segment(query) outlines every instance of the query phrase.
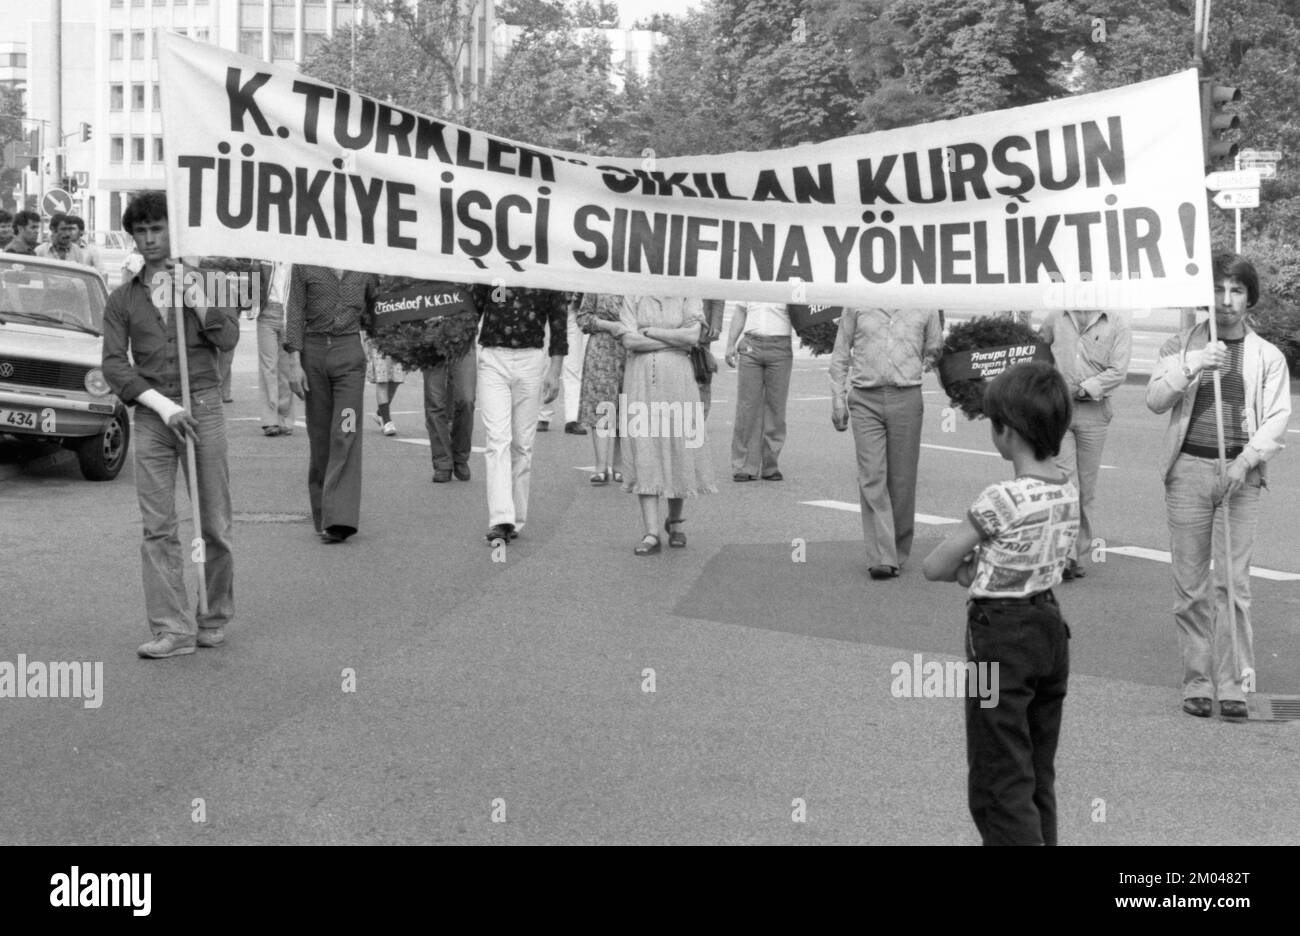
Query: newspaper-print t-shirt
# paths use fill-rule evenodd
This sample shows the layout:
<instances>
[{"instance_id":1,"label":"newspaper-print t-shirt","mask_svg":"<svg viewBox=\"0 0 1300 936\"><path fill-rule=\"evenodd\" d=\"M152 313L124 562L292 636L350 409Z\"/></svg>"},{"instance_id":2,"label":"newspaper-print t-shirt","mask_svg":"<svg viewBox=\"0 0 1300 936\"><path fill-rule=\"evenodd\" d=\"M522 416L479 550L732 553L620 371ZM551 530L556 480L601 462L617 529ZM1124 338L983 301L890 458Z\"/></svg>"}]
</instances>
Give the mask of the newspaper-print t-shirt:
<instances>
[{"instance_id":1,"label":"newspaper-print t-shirt","mask_svg":"<svg viewBox=\"0 0 1300 936\"><path fill-rule=\"evenodd\" d=\"M1054 481L1032 476L1024 476L991 485L982 492L970 508L969 518L982 537L978 565L968 593L973 597L1026 597L1053 587L1060 582L1065 565L1072 556L1078 534L1079 502L1077 489L1067 481Z\"/></svg>"}]
</instances>

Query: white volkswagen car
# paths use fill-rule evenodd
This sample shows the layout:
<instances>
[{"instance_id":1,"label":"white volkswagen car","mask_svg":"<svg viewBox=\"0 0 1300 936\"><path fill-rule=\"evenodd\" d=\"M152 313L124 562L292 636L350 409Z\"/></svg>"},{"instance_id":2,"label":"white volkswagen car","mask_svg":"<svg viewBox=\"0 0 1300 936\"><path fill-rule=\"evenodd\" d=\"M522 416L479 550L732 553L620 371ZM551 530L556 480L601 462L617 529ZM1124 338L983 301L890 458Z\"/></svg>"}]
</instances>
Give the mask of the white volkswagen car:
<instances>
[{"instance_id":1,"label":"white volkswagen car","mask_svg":"<svg viewBox=\"0 0 1300 936\"><path fill-rule=\"evenodd\" d=\"M103 279L88 267L52 259L0 254L0 434L38 441L54 441L76 451L84 478L99 481L115 479L125 463L131 437L128 410L110 390L102 372L102 325L107 293Z\"/></svg>"}]
</instances>

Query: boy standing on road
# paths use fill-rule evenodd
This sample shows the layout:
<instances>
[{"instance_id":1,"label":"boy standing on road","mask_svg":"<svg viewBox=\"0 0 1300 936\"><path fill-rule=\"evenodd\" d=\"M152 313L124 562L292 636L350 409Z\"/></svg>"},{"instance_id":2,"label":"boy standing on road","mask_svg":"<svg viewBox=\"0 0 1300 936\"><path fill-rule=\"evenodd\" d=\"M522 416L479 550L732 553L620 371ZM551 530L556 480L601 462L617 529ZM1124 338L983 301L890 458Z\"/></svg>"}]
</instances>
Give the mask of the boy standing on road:
<instances>
[{"instance_id":1,"label":"boy standing on road","mask_svg":"<svg viewBox=\"0 0 1300 936\"><path fill-rule=\"evenodd\" d=\"M183 306L175 307L172 277L179 273L171 260L166 197L159 191L138 194L123 214L123 226L132 234L145 265L111 294L104 313L103 372L110 387L124 402L136 404L135 429L135 476L143 524L143 580L148 620L154 638L138 649L143 658L165 658L194 653L196 647L219 647L234 612L233 591L232 525L226 430L221 397L218 352L233 349L238 338L238 319L231 309L208 307L200 282L185 283ZM206 573L208 614L197 621L184 591L183 564L190 550L179 541L175 497L177 463L185 465L185 437L193 438ZM190 399L182 399L175 315L183 315L190 380Z\"/></svg>"},{"instance_id":2,"label":"boy standing on road","mask_svg":"<svg viewBox=\"0 0 1300 936\"><path fill-rule=\"evenodd\" d=\"M927 580L954 581L969 588L966 648L969 662L997 668L998 702L985 708L979 695L967 694L966 709L969 808L985 845L1057 844L1054 761L1068 679L1068 629L1052 592L1073 553L1079 522L1079 494L1054 462L1071 419L1070 390L1052 364L1034 362L1014 366L994 379L985 392L984 413L990 419L993 441L1002 457L1014 463L1015 479L988 486L973 503L962 525L926 558L923 568Z\"/></svg>"}]
</instances>

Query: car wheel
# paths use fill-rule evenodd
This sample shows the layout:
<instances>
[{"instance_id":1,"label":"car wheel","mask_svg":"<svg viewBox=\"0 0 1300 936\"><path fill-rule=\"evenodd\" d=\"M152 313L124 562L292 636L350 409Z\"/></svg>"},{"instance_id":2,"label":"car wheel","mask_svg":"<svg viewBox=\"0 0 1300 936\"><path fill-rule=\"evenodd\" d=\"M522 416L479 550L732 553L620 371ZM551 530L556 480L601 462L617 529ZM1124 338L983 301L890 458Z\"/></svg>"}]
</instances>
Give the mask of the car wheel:
<instances>
[{"instance_id":1,"label":"car wheel","mask_svg":"<svg viewBox=\"0 0 1300 936\"><path fill-rule=\"evenodd\" d=\"M107 481L115 479L125 464L130 438L130 422L125 408L120 408L99 434L82 440L77 446L77 453L81 471L85 479L93 481Z\"/></svg>"}]
</instances>

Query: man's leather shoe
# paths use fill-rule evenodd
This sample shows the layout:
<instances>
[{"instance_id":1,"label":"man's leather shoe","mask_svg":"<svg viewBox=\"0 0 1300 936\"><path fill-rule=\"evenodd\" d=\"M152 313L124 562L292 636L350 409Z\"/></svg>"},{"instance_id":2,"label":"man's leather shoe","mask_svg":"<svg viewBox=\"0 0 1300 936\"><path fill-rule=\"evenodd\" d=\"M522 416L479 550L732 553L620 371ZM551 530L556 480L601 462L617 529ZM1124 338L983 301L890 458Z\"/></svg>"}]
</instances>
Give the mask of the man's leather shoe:
<instances>
[{"instance_id":1,"label":"man's leather shoe","mask_svg":"<svg viewBox=\"0 0 1300 936\"><path fill-rule=\"evenodd\" d=\"M898 569L889 565L878 565L869 568L869 574L872 579L883 580L898 577L899 573Z\"/></svg>"},{"instance_id":2,"label":"man's leather shoe","mask_svg":"<svg viewBox=\"0 0 1300 936\"><path fill-rule=\"evenodd\" d=\"M1063 580L1068 581L1085 577L1086 571L1076 560L1070 559L1062 573Z\"/></svg>"},{"instance_id":3,"label":"man's leather shoe","mask_svg":"<svg viewBox=\"0 0 1300 936\"><path fill-rule=\"evenodd\" d=\"M456 479L467 482L471 480L471 472L468 465L462 464L453 466L453 473Z\"/></svg>"},{"instance_id":4,"label":"man's leather shoe","mask_svg":"<svg viewBox=\"0 0 1300 936\"><path fill-rule=\"evenodd\" d=\"M1241 700L1224 700L1220 702L1220 713L1223 718L1227 719L1240 720L1248 718L1248 710L1246 702Z\"/></svg>"},{"instance_id":5,"label":"man's leather shoe","mask_svg":"<svg viewBox=\"0 0 1300 936\"><path fill-rule=\"evenodd\" d=\"M195 639L184 635L176 634L164 634L138 647L138 655L143 658L160 659L173 657L181 655L194 654L196 647Z\"/></svg>"},{"instance_id":6,"label":"man's leather shoe","mask_svg":"<svg viewBox=\"0 0 1300 936\"><path fill-rule=\"evenodd\" d=\"M537 424L537 432L545 432L549 431L549 421L543 420L539 420Z\"/></svg>"},{"instance_id":7,"label":"man's leather shoe","mask_svg":"<svg viewBox=\"0 0 1300 936\"><path fill-rule=\"evenodd\" d=\"M587 431L582 425L575 421L566 423L565 430L566 434L583 435L588 435Z\"/></svg>"},{"instance_id":8,"label":"man's leather shoe","mask_svg":"<svg viewBox=\"0 0 1300 936\"><path fill-rule=\"evenodd\" d=\"M755 480L757 476L743 473L737 473L733 475L733 481L738 482L747 482Z\"/></svg>"},{"instance_id":9,"label":"man's leather shoe","mask_svg":"<svg viewBox=\"0 0 1300 936\"><path fill-rule=\"evenodd\" d=\"M333 525L326 528L321 535L322 542L329 544L343 543L356 530L343 526Z\"/></svg>"},{"instance_id":10,"label":"man's leather shoe","mask_svg":"<svg viewBox=\"0 0 1300 936\"><path fill-rule=\"evenodd\" d=\"M783 480L783 474L779 471L775 471L770 474L762 476L762 480L775 481L779 481Z\"/></svg>"},{"instance_id":11,"label":"man's leather shoe","mask_svg":"<svg viewBox=\"0 0 1300 936\"><path fill-rule=\"evenodd\" d=\"M435 469L431 480L435 483L444 483L452 481L452 471L445 469Z\"/></svg>"},{"instance_id":12,"label":"man's leather shoe","mask_svg":"<svg viewBox=\"0 0 1300 936\"><path fill-rule=\"evenodd\" d=\"M505 543L517 537L512 524L498 524L491 527L485 537L489 545L495 545L498 541Z\"/></svg>"},{"instance_id":13,"label":"man's leather shoe","mask_svg":"<svg viewBox=\"0 0 1300 936\"><path fill-rule=\"evenodd\" d=\"M1209 698L1201 697L1184 699L1182 706L1184 712L1197 717L1208 718L1212 713L1212 703Z\"/></svg>"},{"instance_id":14,"label":"man's leather shoe","mask_svg":"<svg viewBox=\"0 0 1300 936\"><path fill-rule=\"evenodd\" d=\"M214 648L222 645L225 641L225 637L223 628L217 627L212 628L200 628L197 635L196 641L196 645L201 648Z\"/></svg>"}]
</instances>

